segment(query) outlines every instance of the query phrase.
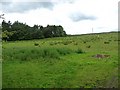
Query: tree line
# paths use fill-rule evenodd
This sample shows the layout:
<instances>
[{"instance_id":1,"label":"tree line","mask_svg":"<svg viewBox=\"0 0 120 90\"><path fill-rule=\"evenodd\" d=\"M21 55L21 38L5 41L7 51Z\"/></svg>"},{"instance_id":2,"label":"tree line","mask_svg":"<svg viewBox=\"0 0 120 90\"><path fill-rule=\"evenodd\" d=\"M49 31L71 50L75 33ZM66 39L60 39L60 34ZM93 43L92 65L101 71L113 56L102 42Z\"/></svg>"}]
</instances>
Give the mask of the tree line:
<instances>
[{"instance_id":1,"label":"tree line","mask_svg":"<svg viewBox=\"0 0 120 90\"><path fill-rule=\"evenodd\" d=\"M57 26L55 25L48 25L45 27L44 27L41 25L35 25L32 27L31 27L25 23L22 23L18 21L16 21L12 24L9 20L7 23L4 19L2 22L2 40L9 41L24 40L40 39L46 38L57 37L62 37L67 35L66 33L61 25Z\"/></svg>"}]
</instances>

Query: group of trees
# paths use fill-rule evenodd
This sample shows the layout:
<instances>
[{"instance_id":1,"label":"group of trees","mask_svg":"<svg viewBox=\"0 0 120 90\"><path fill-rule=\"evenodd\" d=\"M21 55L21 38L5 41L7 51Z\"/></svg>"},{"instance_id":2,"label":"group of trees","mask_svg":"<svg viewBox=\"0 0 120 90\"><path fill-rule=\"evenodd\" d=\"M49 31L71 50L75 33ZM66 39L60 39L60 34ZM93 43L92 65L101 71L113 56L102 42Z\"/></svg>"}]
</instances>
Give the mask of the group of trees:
<instances>
[{"instance_id":1,"label":"group of trees","mask_svg":"<svg viewBox=\"0 0 120 90\"><path fill-rule=\"evenodd\" d=\"M16 21L12 24L9 20L7 23L4 19L2 22L2 39L6 41L10 41L21 40L26 40L37 39L48 38L55 37L59 37L66 36L66 33L61 25L57 26L53 25L47 25L47 27L44 27L40 25L35 25L32 27L31 27L26 24Z\"/></svg>"}]
</instances>

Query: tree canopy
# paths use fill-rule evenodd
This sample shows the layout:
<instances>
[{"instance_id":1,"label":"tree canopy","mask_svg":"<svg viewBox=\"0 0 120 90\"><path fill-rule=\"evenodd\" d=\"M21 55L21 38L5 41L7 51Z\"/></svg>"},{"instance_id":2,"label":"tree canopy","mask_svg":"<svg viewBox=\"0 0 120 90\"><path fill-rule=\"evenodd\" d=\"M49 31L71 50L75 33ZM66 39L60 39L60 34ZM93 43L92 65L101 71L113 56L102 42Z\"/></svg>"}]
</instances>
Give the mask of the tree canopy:
<instances>
[{"instance_id":1,"label":"tree canopy","mask_svg":"<svg viewBox=\"0 0 120 90\"><path fill-rule=\"evenodd\" d=\"M12 41L21 40L25 40L40 39L46 38L57 37L62 37L67 35L62 26L60 24L59 26L53 25L48 25L45 27L44 27L41 25L35 25L32 27L29 26L29 25L22 23L18 21L15 21L12 25L11 21L6 22L4 19L2 22L2 39L6 41Z\"/></svg>"}]
</instances>

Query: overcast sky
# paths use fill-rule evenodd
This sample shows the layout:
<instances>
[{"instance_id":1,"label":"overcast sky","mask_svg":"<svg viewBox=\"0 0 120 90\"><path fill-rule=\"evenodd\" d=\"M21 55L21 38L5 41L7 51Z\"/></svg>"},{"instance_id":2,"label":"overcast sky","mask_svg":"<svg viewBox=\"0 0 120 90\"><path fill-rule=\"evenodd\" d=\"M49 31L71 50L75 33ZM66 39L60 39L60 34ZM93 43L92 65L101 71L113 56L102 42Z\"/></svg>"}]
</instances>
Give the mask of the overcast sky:
<instances>
[{"instance_id":1,"label":"overcast sky","mask_svg":"<svg viewBox=\"0 0 120 90\"><path fill-rule=\"evenodd\" d=\"M118 29L118 1L120 0L0 0L0 14L4 13L5 15L5 20L8 21L10 20L13 24L13 22L18 20L19 21L27 24L31 26L32 26L35 24L46 26L49 24L50 25L62 25L67 34L79 34L92 33L92 27L94 33L102 32L117 31Z\"/></svg>"}]
</instances>

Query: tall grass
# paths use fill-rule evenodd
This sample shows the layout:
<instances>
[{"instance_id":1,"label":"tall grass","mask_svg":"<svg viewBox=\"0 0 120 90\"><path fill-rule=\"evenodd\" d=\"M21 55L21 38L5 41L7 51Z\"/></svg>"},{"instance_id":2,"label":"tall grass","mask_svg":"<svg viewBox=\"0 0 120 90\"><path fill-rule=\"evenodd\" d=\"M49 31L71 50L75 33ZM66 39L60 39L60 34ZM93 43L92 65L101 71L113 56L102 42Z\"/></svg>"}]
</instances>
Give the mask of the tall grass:
<instances>
[{"instance_id":1,"label":"tall grass","mask_svg":"<svg viewBox=\"0 0 120 90\"><path fill-rule=\"evenodd\" d=\"M34 59L47 58L60 59L61 56L64 55L70 54L74 52L74 51L69 48L65 48L63 47L59 48L51 47L43 47L45 48L36 47L28 48L20 47L18 48L9 48L6 50L5 48L3 51L3 60L18 60L25 61Z\"/></svg>"}]
</instances>

